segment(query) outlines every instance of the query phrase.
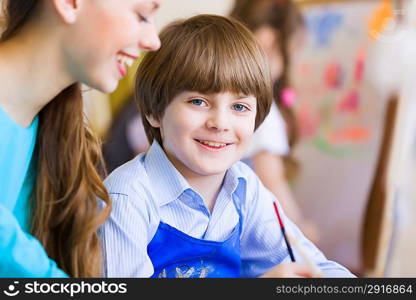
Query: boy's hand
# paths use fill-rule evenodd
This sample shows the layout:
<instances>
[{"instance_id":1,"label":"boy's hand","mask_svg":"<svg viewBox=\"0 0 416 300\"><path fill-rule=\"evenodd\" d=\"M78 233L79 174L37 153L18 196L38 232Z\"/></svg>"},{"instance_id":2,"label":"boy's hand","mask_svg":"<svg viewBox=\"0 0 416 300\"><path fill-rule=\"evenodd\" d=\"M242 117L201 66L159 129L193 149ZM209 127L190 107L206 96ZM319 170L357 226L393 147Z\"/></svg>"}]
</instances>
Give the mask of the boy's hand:
<instances>
[{"instance_id":1,"label":"boy's hand","mask_svg":"<svg viewBox=\"0 0 416 300\"><path fill-rule=\"evenodd\" d=\"M297 263L288 263L286 264L282 264L275 267L268 272L261 276L259 277L262 278L282 278L286 277L293 278L310 278L314 277L313 271L305 264Z\"/></svg>"}]
</instances>

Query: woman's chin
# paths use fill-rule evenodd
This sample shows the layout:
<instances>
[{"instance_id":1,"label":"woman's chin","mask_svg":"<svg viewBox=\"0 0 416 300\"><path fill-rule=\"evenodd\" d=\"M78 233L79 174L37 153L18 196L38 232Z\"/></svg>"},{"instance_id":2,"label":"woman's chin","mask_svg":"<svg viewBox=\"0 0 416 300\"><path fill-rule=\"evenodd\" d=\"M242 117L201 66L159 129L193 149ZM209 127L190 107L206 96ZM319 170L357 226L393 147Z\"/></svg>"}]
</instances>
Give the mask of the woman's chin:
<instances>
[{"instance_id":1,"label":"woman's chin","mask_svg":"<svg viewBox=\"0 0 416 300\"><path fill-rule=\"evenodd\" d=\"M112 79L114 80L107 80L107 82L105 82L99 83L93 86L91 87L103 93L108 94L109 94L113 92L117 89L119 82L120 81L116 80Z\"/></svg>"},{"instance_id":2,"label":"woman's chin","mask_svg":"<svg viewBox=\"0 0 416 300\"><path fill-rule=\"evenodd\" d=\"M122 77L116 73L116 71L111 69L109 70L105 68L101 68L94 71L95 72L91 72L84 77L85 80L80 80L86 85L91 88L99 91L106 94L110 94L116 90Z\"/></svg>"}]
</instances>

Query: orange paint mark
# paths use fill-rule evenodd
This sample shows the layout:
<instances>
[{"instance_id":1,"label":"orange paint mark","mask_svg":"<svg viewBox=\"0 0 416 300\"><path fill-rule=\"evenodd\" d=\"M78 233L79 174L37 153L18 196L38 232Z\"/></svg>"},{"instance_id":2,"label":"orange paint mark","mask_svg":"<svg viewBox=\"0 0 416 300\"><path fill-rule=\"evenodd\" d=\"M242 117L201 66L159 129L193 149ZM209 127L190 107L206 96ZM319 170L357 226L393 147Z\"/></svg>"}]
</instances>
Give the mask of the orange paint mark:
<instances>
[{"instance_id":1,"label":"orange paint mark","mask_svg":"<svg viewBox=\"0 0 416 300\"><path fill-rule=\"evenodd\" d=\"M383 0L379 8L376 9L370 19L369 22L370 37L375 41L378 37L392 20L393 18L393 5L391 1L392 0Z\"/></svg>"},{"instance_id":2,"label":"orange paint mark","mask_svg":"<svg viewBox=\"0 0 416 300\"><path fill-rule=\"evenodd\" d=\"M336 144L347 142L361 142L369 139L370 135L370 130L366 128L362 127L350 127L350 128L338 130L331 133L329 137L330 142Z\"/></svg>"}]
</instances>

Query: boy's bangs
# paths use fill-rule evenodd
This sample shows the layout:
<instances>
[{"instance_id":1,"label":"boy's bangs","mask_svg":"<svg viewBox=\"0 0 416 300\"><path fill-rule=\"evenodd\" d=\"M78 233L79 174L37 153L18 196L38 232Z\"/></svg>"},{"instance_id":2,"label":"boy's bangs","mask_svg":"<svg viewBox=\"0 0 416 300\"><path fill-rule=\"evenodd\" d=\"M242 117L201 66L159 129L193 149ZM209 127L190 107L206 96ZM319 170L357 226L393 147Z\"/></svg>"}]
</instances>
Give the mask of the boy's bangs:
<instances>
[{"instance_id":1,"label":"boy's bangs","mask_svg":"<svg viewBox=\"0 0 416 300\"><path fill-rule=\"evenodd\" d=\"M174 74L177 79L176 86L177 92L188 90L196 91L209 94L225 91L233 92L238 94L253 95L258 98L263 87L266 88L264 82L269 78L261 72L264 66L258 66L259 53L255 53L257 49L251 45L246 44L244 39L238 39L238 35L226 38L213 32L207 32L203 38L196 37L183 45L185 48L190 47L185 51L180 51L177 60L178 64ZM186 55L186 53L194 53L191 55ZM239 43L238 47L235 43Z\"/></svg>"}]
</instances>

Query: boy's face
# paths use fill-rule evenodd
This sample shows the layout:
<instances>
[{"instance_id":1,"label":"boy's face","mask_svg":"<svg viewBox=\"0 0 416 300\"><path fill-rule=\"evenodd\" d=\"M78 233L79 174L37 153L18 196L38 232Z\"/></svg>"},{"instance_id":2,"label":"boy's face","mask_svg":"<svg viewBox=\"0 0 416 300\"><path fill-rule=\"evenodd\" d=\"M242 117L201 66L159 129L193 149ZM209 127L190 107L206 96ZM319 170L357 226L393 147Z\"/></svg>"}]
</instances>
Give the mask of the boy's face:
<instances>
[{"instance_id":1,"label":"boy's face","mask_svg":"<svg viewBox=\"0 0 416 300\"><path fill-rule=\"evenodd\" d=\"M231 165L242 158L245 153L254 131L257 106L257 101L255 97L230 93L220 93L207 95L190 91L186 91L177 95L167 107L161 120L157 121L150 117L149 120L153 127L160 127L164 150L171 161L186 179L190 176L207 176L224 174Z\"/></svg>"}]
</instances>

